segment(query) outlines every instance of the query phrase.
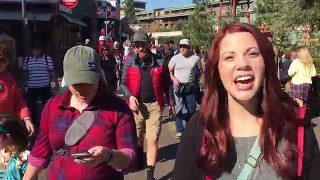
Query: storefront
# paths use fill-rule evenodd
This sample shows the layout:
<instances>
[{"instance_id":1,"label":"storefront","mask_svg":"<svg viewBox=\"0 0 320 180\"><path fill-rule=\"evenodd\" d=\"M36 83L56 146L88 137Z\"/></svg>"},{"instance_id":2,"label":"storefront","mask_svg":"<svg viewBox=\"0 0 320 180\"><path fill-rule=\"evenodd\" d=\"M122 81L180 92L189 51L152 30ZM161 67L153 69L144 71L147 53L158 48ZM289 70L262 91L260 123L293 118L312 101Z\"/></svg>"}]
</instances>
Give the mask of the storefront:
<instances>
[{"instance_id":1,"label":"storefront","mask_svg":"<svg viewBox=\"0 0 320 180\"><path fill-rule=\"evenodd\" d=\"M15 40L16 48L16 55L15 62L10 62L13 64L22 64L18 62L20 56L20 61L25 57L29 55L31 44L35 41L39 41L43 44L47 54L53 57L56 71L58 75L62 76L62 68L64 53L77 42L81 41L82 43L85 39L89 39L93 42L92 47L96 48L98 40L97 26L96 5L95 1L89 0L83 0L79 1L77 6L72 9L69 9L61 4L59 0L27 0L26 8L28 23L28 31L24 30L23 25L21 7L21 0L2 0L0 3L0 31L4 32ZM28 32L28 42L24 42L25 38L24 36L25 32Z\"/></svg>"}]
</instances>

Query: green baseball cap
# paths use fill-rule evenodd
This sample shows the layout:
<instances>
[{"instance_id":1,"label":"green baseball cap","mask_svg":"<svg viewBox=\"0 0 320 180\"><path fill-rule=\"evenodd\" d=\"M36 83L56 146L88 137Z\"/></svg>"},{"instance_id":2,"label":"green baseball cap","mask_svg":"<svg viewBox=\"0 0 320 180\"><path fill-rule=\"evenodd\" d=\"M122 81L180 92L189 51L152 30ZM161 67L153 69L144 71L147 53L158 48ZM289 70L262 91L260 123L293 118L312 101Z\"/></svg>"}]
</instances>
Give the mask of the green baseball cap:
<instances>
[{"instance_id":1,"label":"green baseball cap","mask_svg":"<svg viewBox=\"0 0 320 180\"><path fill-rule=\"evenodd\" d=\"M68 50L65 55L63 64L64 72L64 79L67 86L83 83L92 84L99 82L101 70L100 72L100 58L99 56L94 49L91 48L86 46L75 46Z\"/></svg>"}]
</instances>

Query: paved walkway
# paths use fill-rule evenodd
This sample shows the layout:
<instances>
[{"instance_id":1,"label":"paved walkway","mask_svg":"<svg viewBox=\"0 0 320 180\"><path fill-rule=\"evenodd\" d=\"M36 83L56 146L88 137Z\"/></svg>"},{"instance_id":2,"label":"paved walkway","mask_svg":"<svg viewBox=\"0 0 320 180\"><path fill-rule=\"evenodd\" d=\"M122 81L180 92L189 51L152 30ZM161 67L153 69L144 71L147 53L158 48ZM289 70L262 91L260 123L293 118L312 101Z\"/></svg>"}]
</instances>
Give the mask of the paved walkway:
<instances>
[{"instance_id":1,"label":"paved walkway","mask_svg":"<svg viewBox=\"0 0 320 180\"><path fill-rule=\"evenodd\" d=\"M159 147L158 161L157 162L155 171L155 175L154 175L157 180L167 180L171 177L174 164L175 160L176 153L178 146L179 140L175 139L175 132L176 134L175 126L175 122L171 120L164 121L164 122L162 126L162 131L160 136ZM146 178L146 170L142 170L137 172L128 174L125 176L125 180L145 180ZM164 116L164 120L168 117Z\"/></svg>"}]
</instances>

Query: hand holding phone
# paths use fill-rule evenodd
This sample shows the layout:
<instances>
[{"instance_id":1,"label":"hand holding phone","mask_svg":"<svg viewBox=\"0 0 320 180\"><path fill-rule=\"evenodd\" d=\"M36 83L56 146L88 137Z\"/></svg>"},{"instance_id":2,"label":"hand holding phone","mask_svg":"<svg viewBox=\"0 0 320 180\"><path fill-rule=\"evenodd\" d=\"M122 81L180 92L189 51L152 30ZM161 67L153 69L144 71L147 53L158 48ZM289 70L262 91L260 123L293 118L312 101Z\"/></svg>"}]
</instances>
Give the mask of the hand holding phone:
<instances>
[{"instance_id":1,"label":"hand holding phone","mask_svg":"<svg viewBox=\"0 0 320 180\"><path fill-rule=\"evenodd\" d=\"M81 159L90 157L92 155L88 152L80 152L82 153L77 153L71 154L72 157L76 159Z\"/></svg>"}]
</instances>

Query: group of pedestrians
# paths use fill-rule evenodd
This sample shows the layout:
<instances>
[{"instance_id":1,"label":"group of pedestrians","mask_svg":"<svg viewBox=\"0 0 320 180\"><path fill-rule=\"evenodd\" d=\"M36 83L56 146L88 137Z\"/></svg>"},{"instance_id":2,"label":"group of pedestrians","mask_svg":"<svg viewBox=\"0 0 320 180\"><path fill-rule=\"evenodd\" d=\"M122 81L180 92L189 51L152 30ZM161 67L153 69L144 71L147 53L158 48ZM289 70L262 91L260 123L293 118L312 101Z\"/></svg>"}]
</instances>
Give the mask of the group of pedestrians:
<instances>
[{"instance_id":1,"label":"group of pedestrians","mask_svg":"<svg viewBox=\"0 0 320 180\"><path fill-rule=\"evenodd\" d=\"M80 45L73 47L66 52L63 63L65 90L49 99L44 106L39 124L35 123L38 134L31 152L27 151L28 145L28 135L34 132L31 115L12 76L6 70L7 59L4 50L0 48L0 177L27 180L36 179L41 171L46 168L48 179L70 179L119 180L124 178L123 172L134 167L142 170L146 164L147 180L153 180L157 159L162 122L162 112L167 103L170 114L176 114L177 138L181 139L177 155L172 180L223 179L239 179L243 180L264 179L295 179L299 177L305 179L316 179L319 175L317 167L320 162L320 155L318 143L314 136L313 126L305 124L305 145L301 148L297 143L297 131L301 124L296 109L302 106L299 100L304 99L296 94L291 98L288 93L282 90L274 61L275 53L272 44L265 35L252 25L240 23L228 25L218 31L211 47L204 73L198 48L191 46L189 39L182 39L179 44L179 54L173 55L169 44L164 44L161 56L151 52L150 37L144 31L139 31L134 34L131 46L136 54L135 58L124 63L122 69L118 67L109 47L104 47L101 55L89 47ZM51 58L34 49L33 56L26 58L24 70L28 72L28 90L34 98L48 86L54 77ZM302 50L291 64L287 75L292 77L293 89L308 88L304 83L310 83L305 74L314 75L314 69L309 55ZM197 111L197 100L199 85L203 72L205 77L203 87L205 92L201 104L201 109ZM124 100L114 94L117 84L114 80L120 78L120 87L124 94ZM145 140L147 149L146 160L143 151ZM308 71L300 71L300 67L309 67ZM35 65L36 60L41 60L42 64ZM293 86L303 83L299 88Z\"/></svg>"}]
</instances>

